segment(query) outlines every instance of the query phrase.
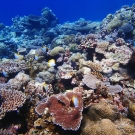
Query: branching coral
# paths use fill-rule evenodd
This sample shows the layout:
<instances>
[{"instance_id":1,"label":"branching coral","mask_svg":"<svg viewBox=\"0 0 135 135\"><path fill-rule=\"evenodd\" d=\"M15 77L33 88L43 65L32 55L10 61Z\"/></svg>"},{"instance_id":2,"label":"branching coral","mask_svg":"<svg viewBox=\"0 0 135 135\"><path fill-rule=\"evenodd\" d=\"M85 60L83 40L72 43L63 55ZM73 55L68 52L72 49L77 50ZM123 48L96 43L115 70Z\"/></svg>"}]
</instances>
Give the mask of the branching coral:
<instances>
[{"instance_id":1,"label":"branching coral","mask_svg":"<svg viewBox=\"0 0 135 135\"><path fill-rule=\"evenodd\" d=\"M0 93L2 100L2 102L0 108L1 113L5 113L11 111L17 110L17 108L23 106L24 102L25 102L26 98L25 94L24 94L20 91L8 89L9 90L4 89L0 89Z\"/></svg>"},{"instance_id":2,"label":"branching coral","mask_svg":"<svg viewBox=\"0 0 135 135\"><path fill-rule=\"evenodd\" d=\"M12 73L19 72L19 71L27 69L28 67L25 61L23 60L19 61L15 61L12 60L8 61L7 61L0 63L0 73L2 73L4 71L8 73Z\"/></svg>"},{"instance_id":3,"label":"branching coral","mask_svg":"<svg viewBox=\"0 0 135 135\"><path fill-rule=\"evenodd\" d=\"M109 42L102 41L104 42L99 42L95 50L97 52L103 54L105 53L105 51L107 48L109 44Z\"/></svg>"}]
</instances>

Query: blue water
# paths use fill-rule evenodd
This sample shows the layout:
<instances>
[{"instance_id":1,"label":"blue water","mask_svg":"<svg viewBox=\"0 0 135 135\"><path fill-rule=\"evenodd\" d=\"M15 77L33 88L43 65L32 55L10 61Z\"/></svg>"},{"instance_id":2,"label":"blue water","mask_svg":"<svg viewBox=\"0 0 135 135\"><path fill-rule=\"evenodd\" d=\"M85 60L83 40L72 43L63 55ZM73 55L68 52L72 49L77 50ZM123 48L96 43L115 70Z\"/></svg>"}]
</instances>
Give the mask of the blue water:
<instances>
[{"instance_id":1,"label":"blue water","mask_svg":"<svg viewBox=\"0 0 135 135\"><path fill-rule=\"evenodd\" d=\"M107 14L112 13L121 8L121 6L126 5L132 5L135 1L133 0L89 0L0 0L0 23L4 23L6 25L11 25L12 23L12 18L16 16L17 15L22 16L32 14L36 15L40 15L41 11L44 7L49 7L58 18L61 24L62 22L68 21L72 22L77 20L80 18L85 18L86 20L99 21L106 17Z\"/></svg>"}]
</instances>

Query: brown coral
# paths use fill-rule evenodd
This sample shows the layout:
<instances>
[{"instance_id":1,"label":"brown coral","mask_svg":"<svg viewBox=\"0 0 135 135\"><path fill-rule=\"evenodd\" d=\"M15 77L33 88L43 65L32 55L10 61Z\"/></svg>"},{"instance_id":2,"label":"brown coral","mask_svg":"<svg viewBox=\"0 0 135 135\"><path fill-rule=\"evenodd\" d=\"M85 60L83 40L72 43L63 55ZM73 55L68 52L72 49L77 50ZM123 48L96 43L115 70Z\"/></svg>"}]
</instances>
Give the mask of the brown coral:
<instances>
[{"instance_id":1,"label":"brown coral","mask_svg":"<svg viewBox=\"0 0 135 135\"><path fill-rule=\"evenodd\" d=\"M101 101L98 103L94 104L93 103L91 107L89 107L88 113L88 117L92 120L109 119L113 121L116 120L119 116L118 110L116 106L110 104L105 101Z\"/></svg>"},{"instance_id":2,"label":"brown coral","mask_svg":"<svg viewBox=\"0 0 135 135\"><path fill-rule=\"evenodd\" d=\"M129 106L129 114L132 119L135 120L135 103L130 103Z\"/></svg>"},{"instance_id":3,"label":"brown coral","mask_svg":"<svg viewBox=\"0 0 135 135\"><path fill-rule=\"evenodd\" d=\"M121 119L114 122L117 128L122 134L123 135L129 135L131 133L131 135L135 135L133 134L132 133L135 133L135 129L134 125L135 123L129 119L127 118L121 118Z\"/></svg>"},{"instance_id":4,"label":"brown coral","mask_svg":"<svg viewBox=\"0 0 135 135\"><path fill-rule=\"evenodd\" d=\"M88 122L82 131L82 135L122 135L116 127L114 123L112 122L110 121L112 120L106 119L101 119L103 120L96 122L98 123L92 124L89 123L91 122Z\"/></svg>"}]
</instances>

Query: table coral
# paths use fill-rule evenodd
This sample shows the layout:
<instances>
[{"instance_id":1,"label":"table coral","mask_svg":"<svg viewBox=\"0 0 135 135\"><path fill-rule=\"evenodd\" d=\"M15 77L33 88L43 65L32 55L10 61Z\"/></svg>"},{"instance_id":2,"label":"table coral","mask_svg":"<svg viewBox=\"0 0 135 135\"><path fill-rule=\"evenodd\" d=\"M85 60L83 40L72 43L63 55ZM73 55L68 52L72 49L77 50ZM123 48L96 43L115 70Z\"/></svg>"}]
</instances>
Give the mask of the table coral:
<instances>
[{"instance_id":1,"label":"table coral","mask_svg":"<svg viewBox=\"0 0 135 135\"><path fill-rule=\"evenodd\" d=\"M85 85L86 83L86 86L90 87L88 88L96 89L97 87L96 86L97 82L100 82L100 80L96 78L96 76L91 74L87 74L83 76L85 77L82 79L82 81Z\"/></svg>"},{"instance_id":2,"label":"table coral","mask_svg":"<svg viewBox=\"0 0 135 135\"><path fill-rule=\"evenodd\" d=\"M82 102L82 96L80 92L75 92L77 93L71 92L65 92L67 93L63 94L54 95L48 98L48 100L44 103L39 104L35 109L37 113L41 115L43 114L46 107L50 108L49 109L49 113L51 114L53 118L53 122L57 125L63 126L62 127L63 129L68 130L78 130L79 126L80 127L82 116L83 105ZM75 95L79 101L79 103L78 107L76 107L73 105L71 105L72 98L74 97Z\"/></svg>"}]
</instances>

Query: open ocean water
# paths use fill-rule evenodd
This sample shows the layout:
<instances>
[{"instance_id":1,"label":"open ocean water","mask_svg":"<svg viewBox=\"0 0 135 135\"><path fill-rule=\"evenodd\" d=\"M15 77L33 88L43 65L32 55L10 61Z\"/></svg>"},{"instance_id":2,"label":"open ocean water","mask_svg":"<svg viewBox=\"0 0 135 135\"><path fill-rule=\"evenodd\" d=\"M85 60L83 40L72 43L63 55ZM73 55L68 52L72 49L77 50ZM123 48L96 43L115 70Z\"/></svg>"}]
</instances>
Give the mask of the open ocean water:
<instances>
[{"instance_id":1,"label":"open ocean water","mask_svg":"<svg viewBox=\"0 0 135 135\"><path fill-rule=\"evenodd\" d=\"M63 0L18 0L20 1L14 0L1 0L0 3L0 22L5 24L6 25L10 25L12 24L11 19L17 15L22 16L31 14L36 15L40 15L41 9L43 9L45 7L49 7L58 18L61 24L62 23L68 21L72 22L78 20L79 18L83 18L87 20L96 21L100 21L104 18L105 18L107 14L112 13L113 13L124 5L132 5L134 2L134 0L90 0L75 0L71 1L67 0L61 1Z\"/></svg>"}]
</instances>

